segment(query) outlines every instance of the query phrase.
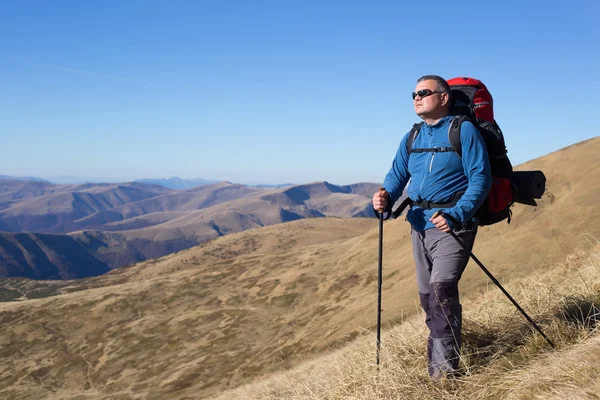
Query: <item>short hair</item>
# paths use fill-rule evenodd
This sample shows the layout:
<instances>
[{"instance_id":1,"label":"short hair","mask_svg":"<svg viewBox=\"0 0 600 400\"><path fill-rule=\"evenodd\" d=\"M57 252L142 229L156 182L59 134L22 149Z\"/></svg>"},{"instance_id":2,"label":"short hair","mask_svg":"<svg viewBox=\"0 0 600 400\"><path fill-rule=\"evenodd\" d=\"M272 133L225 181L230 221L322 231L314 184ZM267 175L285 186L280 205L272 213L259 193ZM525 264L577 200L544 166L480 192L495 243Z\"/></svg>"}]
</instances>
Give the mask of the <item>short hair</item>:
<instances>
[{"instance_id":1,"label":"short hair","mask_svg":"<svg viewBox=\"0 0 600 400\"><path fill-rule=\"evenodd\" d=\"M425 75L418 79L417 83L427 80L432 80L436 82L437 88L438 91L447 92L450 96L451 94L451 89L446 80L441 77L437 75Z\"/></svg>"}]
</instances>

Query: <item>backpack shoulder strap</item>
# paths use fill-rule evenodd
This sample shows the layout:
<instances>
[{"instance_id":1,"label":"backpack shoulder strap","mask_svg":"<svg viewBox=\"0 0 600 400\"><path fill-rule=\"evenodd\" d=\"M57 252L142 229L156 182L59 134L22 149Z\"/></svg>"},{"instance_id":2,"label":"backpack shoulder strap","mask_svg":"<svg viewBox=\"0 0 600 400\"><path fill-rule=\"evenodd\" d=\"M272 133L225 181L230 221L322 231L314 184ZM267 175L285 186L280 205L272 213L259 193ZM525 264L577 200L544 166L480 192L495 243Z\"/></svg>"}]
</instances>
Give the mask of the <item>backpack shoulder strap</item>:
<instances>
[{"instance_id":1,"label":"backpack shoulder strap","mask_svg":"<svg viewBox=\"0 0 600 400\"><path fill-rule=\"evenodd\" d=\"M463 115L459 116L453 118L449 126L448 134L448 138L450 145L455 151L458 156L462 158L462 151L460 137L460 132L461 126L464 121L469 120L468 116Z\"/></svg>"},{"instance_id":2,"label":"backpack shoulder strap","mask_svg":"<svg viewBox=\"0 0 600 400\"><path fill-rule=\"evenodd\" d=\"M423 124L423 122L419 123L417 123L413 125L413 127L409 133L409 135L407 139L407 152L409 156L413 151L413 145L416 138L419 133L421 128Z\"/></svg>"}]
</instances>

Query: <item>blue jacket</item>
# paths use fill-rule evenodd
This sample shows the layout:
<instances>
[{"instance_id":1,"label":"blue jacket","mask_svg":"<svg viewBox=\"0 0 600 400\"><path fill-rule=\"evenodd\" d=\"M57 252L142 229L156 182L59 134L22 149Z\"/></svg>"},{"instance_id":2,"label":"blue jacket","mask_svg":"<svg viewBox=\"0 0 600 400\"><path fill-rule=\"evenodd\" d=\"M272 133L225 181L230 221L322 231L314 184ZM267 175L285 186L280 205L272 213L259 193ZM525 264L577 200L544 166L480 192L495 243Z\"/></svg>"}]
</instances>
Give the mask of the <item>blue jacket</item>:
<instances>
[{"instance_id":1,"label":"blue jacket","mask_svg":"<svg viewBox=\"0 0 600 400\"><path fill-rule=\"evenodd\" d=\"M384 180L383 186L390 195L392 205L397 201L408 183L407 194L414 202L429 201L433 203L446 203L451 201L456 192L464 192L457 204L451 208L442 210L459 222L464 223L472 219L474 214L484 201L492 185L491 171L485 143L477 129L470 121L464 121L461 126L460 138L462 150L462 159L455 152L438 152L411 153L409 161L407 149L408 133L403 137L392 165ZM453 117L447 116L433 125L423 124L413 144L413 148L428 148L450 146L448 135L449 125ZM414 205L406 217L416 231L421 231L435 227L429 220L437 209L428 210Z\"/></svg>"}]
</instances>

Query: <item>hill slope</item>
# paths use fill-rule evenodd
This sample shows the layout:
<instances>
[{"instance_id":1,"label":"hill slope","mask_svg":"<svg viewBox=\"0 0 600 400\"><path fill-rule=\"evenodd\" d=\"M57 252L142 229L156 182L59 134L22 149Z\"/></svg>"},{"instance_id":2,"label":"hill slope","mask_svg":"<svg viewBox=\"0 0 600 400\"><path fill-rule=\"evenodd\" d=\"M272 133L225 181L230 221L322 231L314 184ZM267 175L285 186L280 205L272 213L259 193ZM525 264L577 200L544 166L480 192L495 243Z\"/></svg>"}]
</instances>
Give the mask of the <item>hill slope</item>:
<instances>
[{"instance_id":1,"label":"hill slope","mask_svg":"<svg viewBox=\"0 0 600 400\"><path fill-rule=\"evenodd\" d=\"M429 333L424 323L422 313L390 325L382 334L381 363L377 368L375 364L375 334L367 333L343 348L300 365L290 371L285 371L217 396L215 400L273 400L291 397L295 399L344 399L369 400L418 399L467 400L494 399L593 399L597 397L599 364L596 358L599 354L600 288L600 246L593 250L568 257L560 264L546 266L546 270L527 275L525 280L509 282L506 287L553 341L553 348L539 335L497 288L491 287L486 292L463 301L464 312L462 356L460 362L460 375L451 381L432 382L427 373L427 361L424 347Z\"/></svg>"},{"instance_id":2,"label":"hill slope","mask_svg":"<svg viewBox=\"0 0 600 400\"><path fill-rule=\"evenodd\" d=\"M98 275L108 272L110 269L106 263L100 261L91 254L76 240L68 236L26 233L16 234L0 233L0 277L19 276L34 279L74 279Z\"/></svg>"}]
</instances>

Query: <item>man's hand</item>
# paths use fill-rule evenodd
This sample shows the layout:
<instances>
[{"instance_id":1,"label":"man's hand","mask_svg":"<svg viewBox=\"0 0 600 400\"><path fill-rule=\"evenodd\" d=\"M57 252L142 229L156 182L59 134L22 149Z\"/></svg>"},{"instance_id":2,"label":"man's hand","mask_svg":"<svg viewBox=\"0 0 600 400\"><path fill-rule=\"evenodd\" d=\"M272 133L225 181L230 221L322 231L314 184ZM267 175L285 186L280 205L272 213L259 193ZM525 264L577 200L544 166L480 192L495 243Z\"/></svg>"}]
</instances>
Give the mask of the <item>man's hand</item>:
<instances>
[{"instance_id":1,"label":"man's hand","mask_svg":"<svg viewBox=\"0 0 600 400\"><path fill-rule=\"evenodd\" d=\"M446 219L446 218L441 215L437 215L437 216L434 215L430 220L436 227L438 229L446 233L450 232L452 228L451 227Z\"/></svg>"},{"instance_id":2,"label":"man's hand","mask_svg":"<svg viewBox=\"0 0 600 400\"><path fill-rule=\"evenodd\" d=\"M373 195L373 208L378 211L383 211L387 208L389 196L388 192L384 190L380 190Z\"/></svg>"}]
</instances>

